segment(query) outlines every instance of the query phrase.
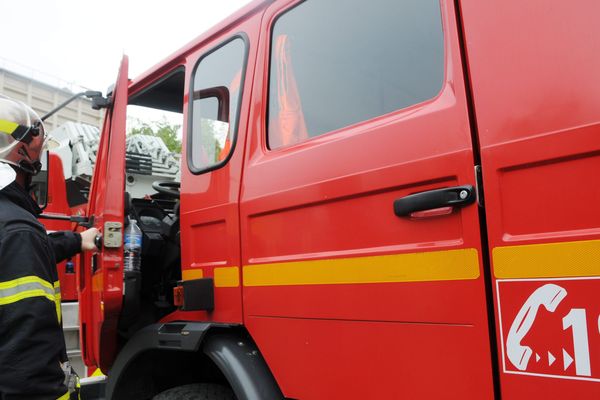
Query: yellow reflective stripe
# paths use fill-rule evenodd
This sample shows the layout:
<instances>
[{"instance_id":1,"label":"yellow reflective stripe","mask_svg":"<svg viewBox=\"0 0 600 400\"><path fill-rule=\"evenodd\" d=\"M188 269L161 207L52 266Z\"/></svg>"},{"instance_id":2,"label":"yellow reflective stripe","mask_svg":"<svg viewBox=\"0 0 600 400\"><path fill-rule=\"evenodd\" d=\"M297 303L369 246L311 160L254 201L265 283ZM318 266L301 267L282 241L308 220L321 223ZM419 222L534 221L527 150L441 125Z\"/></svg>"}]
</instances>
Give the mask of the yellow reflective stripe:
<instances>
[{"instance_id":1,"label":"yellow reflective stripe","mask_svg":"<svg viewBox=\"0 0 600 400\"><path fill-rule=\"evenodd\" d=\"M377 256L288 262L243 266L243 286L317 285L326 284L355 284L438 281L451 280L471 280L478 279L480 275L479 258L477 249L471 248L462 249Z\"/></svg>"},{"instance_id":2,"label":"yellow reflective stripe","mask_svg":"<svg viewBox=\"0 0 600 400\"><path fill-rule=\"evenodd\" d=\"M54 291L55 286L49 282L42 279L36 276L26 276L24 277L18 278L10 281L0 282L0 290L14 288L20 285L31 283L36 283L48 288Z\"/></svg>"},{"instance_id":3,"label":"yellow reflective stripe","mask_svg":"<svg viewBox=\"0 0 600 400\"><path fill-rule=\"evenodd\" d=\"M55 294L54 299L55 304L56 308L57 317L60 324L62 321L62 316L61 301L61 297L60 292L59 294Z\"/></svg>"},{"instance_id":4,"label":"yellow reflective stripe","mask_svg":"<svg viewBox=\"0 0 600 400\"><path fill-rule=\"evenodd\" d=\"M203 270L201 269L188 269L182 271L182 280L186 281L190 280L199 279L203 278Z\"/></svg>"},{"instance_id":5,"label":"yellow reflective stripe","mask_svg":"<svg viewBox=\"0 0 600 400\"><path fill-rule=\"evenodd\" d=\"M214 276L214 287L240 287L239 267L234 266L232 267L218 267L214 268L213 272ZM204 277L203 269L193 268L193 269L182 270L182 279L185 281L200 279Z\"/></svg>"},{"instance_id":6,"label":"yellow reflective stripe","mask_svg":"<svg viewBox=\"0 0 600 400\"><path fill-rule=\"evenodd\" d=\"M62 299L61 295L60 286L60 282L56 281L53 286L54 286L55 295L56 311L59 323L63 322L62 321L62 317L61 300Z\"/></svg>"},{"instance_id":7,"label":"yellow reflective stripe","mask_svg":"<svg viewBox=\"0 0 600 400\"><path fill-rule=\"evenodd\" d=\"M492 250L494 271L495 278L537 278L570 277L600 276L600 240L587 240L583 241L561 242L539 244L496 247Z\"/></svg>"},{"instance_id":8,"label":"yellow reflective stripe","mask_svg":"<svg viewBox=\"0 0 600 400\"><path fill-rule=\"evenodd\" d=\"M13 295L2 297L0 297L0 305L5 305L13 303L27 298L40 297L44 297L53 302L55 302L55 296L49 294L41 289L36 289L32 290L23 291Z\"/></svg>"},{"instance_id":9,"label":"yellow reflective stripe","mask_svg":"<svg viewBox=\"0 0 600 400\"><path fill-rule=\"evenodd\" d=\"M239 287L240 282L239 275L239 269L236 265L232 267L220 267L214 268L214 283L215 287Z\"/></svg>"},{"instance_id":10,"label":"yellow reflective stripe","mask_svg":"<svg viewBox=\"0 0 600 400\"><path fill-rule=\"evenodd\" d=\"M61 304L60 283L56 282L53 284L36 276L26 276L8 281L0 282L0 305L5 305L14 303L28 298L43 297L55 303L56 310L58 321L61 322L62 317Z\"/></svg>"},{"instance_id":11,"label":"yellow reflective stripe","mask_svg":"<svg viewBox=\"0 0 600 400\"><path fill-rule=\"evenodd\" d=\"M57 398L57 400L69 400L70 398L70 393L68 392L63 395Z\"/></svg>"},{"instance_id":12,"label":"yellow reflective stripe","mask_svg":"<svg viewBox=\"0 0 600 400\"><path fill-rule=\"evenodd\" d=\"M19 124L9 121L0 119L0 132L10 135L18 128Z\"/></svg>"},{"instance_id":13,"label":"yellow reflective stripe","mask_svg":"<svg viewBox=\"0 0 600 400\"><path fill-rule=\"evenodd\" d=\"M54 299L55 294L54 289L50 289L38 282L26 282L21 284L5 288L0 289L0 299L10 297L26 291L39 290L43 291L46 294Z\"/></svg>"}]
</instances>

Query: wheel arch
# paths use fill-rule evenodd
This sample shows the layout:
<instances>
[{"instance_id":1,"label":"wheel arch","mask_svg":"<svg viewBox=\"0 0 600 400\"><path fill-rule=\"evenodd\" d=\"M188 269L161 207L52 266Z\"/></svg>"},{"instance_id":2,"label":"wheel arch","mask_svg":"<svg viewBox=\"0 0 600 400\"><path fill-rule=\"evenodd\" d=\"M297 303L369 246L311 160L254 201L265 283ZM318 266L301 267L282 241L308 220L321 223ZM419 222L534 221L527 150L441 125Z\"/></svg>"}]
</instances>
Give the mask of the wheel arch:
<instances>
[{"instance_id":1,"label":"wheel arch","mask_svg":"<svg viewBox=\"0 0 600 400\"><path fill-rule=\"evenodd\" d=\"M238 400L283 399L282 393L272 373L258 348L252 339L246 332L230 330L212 334L207 337L203 346L203 351L220 369L231 386Z\"/></svg>"},{"instance_id":2,"label":"wheel arch","mask_svg":"<svg viewBox=\"0 0 600 400\"><path fill-rule=\"evenodd\" d=\"M117 400L143 397L148 398L169 388L195 382L211 382L229 385L239 400L272 399L284 398L269 368L256 345L243 327L205 322L174 322L165 324L153 324L142 329L131 338L119 353L109 373L106 388L106 398Z\"/></svg>"}]
</instances>

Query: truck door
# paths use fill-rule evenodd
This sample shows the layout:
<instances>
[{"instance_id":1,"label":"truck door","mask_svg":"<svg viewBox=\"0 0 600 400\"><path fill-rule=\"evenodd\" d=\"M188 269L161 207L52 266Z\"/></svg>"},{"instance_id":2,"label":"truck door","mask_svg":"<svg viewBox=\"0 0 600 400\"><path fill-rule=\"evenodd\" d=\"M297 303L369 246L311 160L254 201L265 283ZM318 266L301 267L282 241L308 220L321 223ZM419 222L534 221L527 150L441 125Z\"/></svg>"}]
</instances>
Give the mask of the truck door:
<instances>
[{"instance_id":1,"label":"truck door","mask_svg":"<svg viewBox=\"0 0 600 400\"><path fill-rule=\"evenodd\" d=\"M95 226L101 231L103 238L103 246L98 254L83 256L79 275L80 289L80 312L82 349L86 364L99 366L105 373L109 369L117 350L117 322L123 299L123 256L124 190L126 113L128 86L128 57L124 56L120 67L116 84L111 97L111 105L105 115L89 197L88 216Z\"/></svg>"},{"instance_id":2,"label":"truck door","mask_svg":"<svg viewBox=\"0 0 600 400\"><path fill-rule=\"evenodd\" d=\"M486 215L493 276L502 399L600 399L600 215L600 78L599 25L596 17L600 12L600 3L590 0L578 2L577 6L561 1L533 2L498 2L464 1L461 6L481 156Z\"/></svg>"},{"instance_id":3,"label":"truck door","mask_svg":"<svg viewBox=\"0 0 600 400\"><path fill-rule=\"evenodd\" d=\"M281 2L271 5L265 15L251 114L254 128L248 143L241 198L242 257L245 322L270 366L286 397L307 399L400 398L488 399L493 397L491 358L478 209L474 201L474 158L454 5L453 1L419 2L351 1L342 4L332 1Z\"/></svg>"},{"instance_id":4,"label":"truck door","mask_svg":"<svg viewBox=\"0 0 600 400\"><path fill-rule=\"evenodd\" d=\"M201 317L223 322L242 323L242 294L240 275L239 196L246 131L248 127L247 116L261 13L256 13L210 42L189 57L190 62L194 67L190 78L192 91L189 96L189 125L184 148L187 158L181 169L181 227L182 277L184 281L202 278L212 278L214 282L214 311Z\"/></svg>"},{"instance_id":5,"label":"truck door","mask_svg":"<svg viewBox=\"0 0 600 400\"><path fill-rule=\"evenodd\" d=\"M44 210L44 214L52 214L61 216L65 218L72 214L67 200L66 187L61 158L56 153L48 153L48 164L49 164L47 204ZM77 301L77 292L75 271L71 270L70 266L74 260L68 260L70 263L67 268L67 261L60 262L57 267L61 289L61 301ZM73 230L73 223L63 220L42 219L47 231Z\"/></svg>"}]
</instances>

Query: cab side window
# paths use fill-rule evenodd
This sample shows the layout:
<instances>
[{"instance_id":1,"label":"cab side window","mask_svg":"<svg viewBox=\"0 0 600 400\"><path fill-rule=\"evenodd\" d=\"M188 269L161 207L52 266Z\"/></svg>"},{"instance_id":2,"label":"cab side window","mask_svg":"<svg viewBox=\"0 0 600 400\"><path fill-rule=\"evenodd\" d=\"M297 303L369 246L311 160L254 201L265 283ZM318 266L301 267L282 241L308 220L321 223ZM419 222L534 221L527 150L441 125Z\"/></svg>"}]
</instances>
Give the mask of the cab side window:
<instances>
[{"instance_id":1,"label":"cab side window","mask_svg":"<svg viewBox=\"0 0 600 400\"><path fill-rule=\"evenodd\" d=\"M279 17L272 28L269 88L268 122L268 144L271 149L289 145L431 99L441 90L444 76L444 47L440 6L438 0L411 0L399 2L395 0L348 0L341 2L334 0L307 0Z\"/></svg>"},{"instance_id":2,"label":"cab side window","mask_svg":"<svg viewBox=\"0 0 600 400\"><path fill-rule=\"evenodd\" d=\"M236 37L217 48L200 59L193 74L193 85L191 95L191 125L188 149L188 163L192 172L198 173L219 167L226 162L234 146L237 134L237 127L246 56L246 44L243 38Z\"/></svg>"}]
</instances>

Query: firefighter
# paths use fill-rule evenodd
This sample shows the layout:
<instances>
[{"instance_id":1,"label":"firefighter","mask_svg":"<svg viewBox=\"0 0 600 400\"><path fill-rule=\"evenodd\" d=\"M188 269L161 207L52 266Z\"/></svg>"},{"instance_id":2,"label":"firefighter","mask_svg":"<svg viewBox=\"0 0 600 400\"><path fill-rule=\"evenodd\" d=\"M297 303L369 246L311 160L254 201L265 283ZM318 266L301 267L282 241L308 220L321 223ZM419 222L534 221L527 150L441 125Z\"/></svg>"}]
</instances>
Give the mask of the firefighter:
<instances>
[{"instance_id":1,"label":"firefighter","mask_svg":"<svg viewBox=\"0 0 600 400\"><path fill-rule=\"evenodd\" d=\"M25 399L69 399L73 391L68 386L75 386L75 379L66 357L66 348L61 325L60 292L56 263L73 256L80 251L95 250L94 240L98 232L94 227L80 234L68 231L47 235L44 226L36 219L42 210L27 192L32 176L38 173L41 167L40 158L47 137L41 120L33 110L22 103L0 95L0 400Z\"/></svg>"}]
</instances>

